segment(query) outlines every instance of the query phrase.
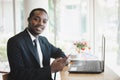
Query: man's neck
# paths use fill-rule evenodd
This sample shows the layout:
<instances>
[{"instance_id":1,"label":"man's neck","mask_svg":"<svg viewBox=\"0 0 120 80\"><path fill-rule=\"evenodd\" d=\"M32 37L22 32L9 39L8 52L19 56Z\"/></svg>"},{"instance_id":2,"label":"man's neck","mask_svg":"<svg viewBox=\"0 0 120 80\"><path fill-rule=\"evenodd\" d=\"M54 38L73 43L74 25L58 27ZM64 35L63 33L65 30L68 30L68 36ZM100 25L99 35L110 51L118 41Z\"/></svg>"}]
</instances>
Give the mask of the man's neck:
<instances>
[{"instance_id":1,"label":"man's neck","mask_svg":"<svg viewBox=\"0 0 120 80\"><path fill-rule=\"evenodd\" d=\"M32 35L37 38L39 35L34 34L31 30L32 29L27 28L27 29L30 33Z\"/></svg>"}]
</instances>

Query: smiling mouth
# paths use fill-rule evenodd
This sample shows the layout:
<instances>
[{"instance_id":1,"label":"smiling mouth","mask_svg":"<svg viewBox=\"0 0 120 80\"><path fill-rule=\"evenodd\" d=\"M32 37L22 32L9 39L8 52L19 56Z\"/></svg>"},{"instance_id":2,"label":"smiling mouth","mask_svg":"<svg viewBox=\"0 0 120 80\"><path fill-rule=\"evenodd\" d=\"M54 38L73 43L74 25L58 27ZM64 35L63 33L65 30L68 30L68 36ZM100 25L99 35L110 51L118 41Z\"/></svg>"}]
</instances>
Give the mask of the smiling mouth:
<instances>
[{"instance_id":1,"label":"smiling mouth","mask_svg":"<svg viewBox=\"0 0 120 80\"><path fill-rule=\"evenodd\" d=\"M37 32L38 31L41 31L45 29L43 28L39 26L40 27L36 27Z\"/></svg>"}]
</instances>

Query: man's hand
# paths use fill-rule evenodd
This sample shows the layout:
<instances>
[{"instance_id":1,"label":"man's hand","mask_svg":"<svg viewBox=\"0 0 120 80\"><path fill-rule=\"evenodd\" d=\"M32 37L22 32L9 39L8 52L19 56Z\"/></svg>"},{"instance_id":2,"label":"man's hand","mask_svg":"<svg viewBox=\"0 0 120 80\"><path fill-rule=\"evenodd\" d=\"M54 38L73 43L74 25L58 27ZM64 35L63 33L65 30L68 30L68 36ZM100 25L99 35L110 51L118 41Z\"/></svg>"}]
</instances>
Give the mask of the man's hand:
<instances>
[{"instance_id":1,"label":"man's hand","mask_svg":"<svg viewBox=\"0 0 120 80\"><path fill-rule=\"evenodd\" d=\"M58 58L53 61L51 65L51 72L53 73L59 71L61 71L64 67L66 64L66 62L67 58L66 57L64 58Z\"/></svg>"}]
</instances>

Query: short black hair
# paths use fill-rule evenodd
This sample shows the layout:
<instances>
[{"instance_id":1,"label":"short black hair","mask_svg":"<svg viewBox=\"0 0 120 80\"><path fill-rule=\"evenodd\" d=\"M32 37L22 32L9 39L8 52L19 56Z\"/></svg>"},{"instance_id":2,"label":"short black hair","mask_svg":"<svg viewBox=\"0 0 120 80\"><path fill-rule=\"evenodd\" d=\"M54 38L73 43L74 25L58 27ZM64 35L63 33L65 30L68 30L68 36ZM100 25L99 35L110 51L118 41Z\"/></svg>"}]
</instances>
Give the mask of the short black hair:
<instances>
[{"instance_id":1,"label":"short black hair","mask_svg":"<svg viewBox=\"0 0 120 80\"><path fill-rule=\"evenodd\" d=\"M30 18L33 16L35 11L44 11L47 15L47 11L45 9L41 8L36 8L34 9L30 12L29 17Z\"/></svg>"}]
</instances>

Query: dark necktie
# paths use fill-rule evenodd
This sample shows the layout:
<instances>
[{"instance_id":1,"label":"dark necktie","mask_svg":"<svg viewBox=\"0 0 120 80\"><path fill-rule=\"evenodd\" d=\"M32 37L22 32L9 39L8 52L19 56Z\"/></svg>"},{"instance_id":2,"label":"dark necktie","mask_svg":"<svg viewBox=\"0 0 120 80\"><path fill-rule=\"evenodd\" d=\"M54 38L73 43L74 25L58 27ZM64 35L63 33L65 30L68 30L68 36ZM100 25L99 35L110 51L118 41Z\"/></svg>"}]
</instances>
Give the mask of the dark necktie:
<instances>
[{"instance_id":1,"label":"dark necktie","mask_svg":"<svg viewBox=\"0 0 120 80\"><path fill-rule=\"evenodd\" d=\"M43 56L41 50L40 43L39 45L39 41L40 40L36 39L35 38L34 43L36 54L35 54L38 61L40 65L40 67L43 67Z\"/></svg>"},{"instance_id":2,"label":"dark necktie","mask_svg":"<svg viewBox=\"0 0 120 80\"><path fill-rule=\"evenodd\" d=\"M37 40L36 39L32 42L34 42L34 46L36 53L35 54L38 61L39 61L39 57L37 47Z\"/></svg>"},{"instance_id":3,"label":"dark necktie","mask_svg":"<svg viewBox=\"0 0 120 80\"><path fill-rule=\"evenodd\" d=\"M37 43L36 39L32 42L34 42L34 46L36 49L37 51Z\"/></svg>"}]
</instances>

